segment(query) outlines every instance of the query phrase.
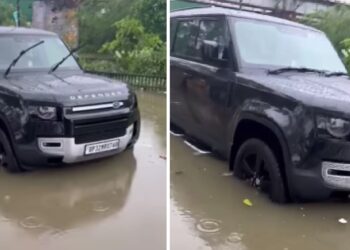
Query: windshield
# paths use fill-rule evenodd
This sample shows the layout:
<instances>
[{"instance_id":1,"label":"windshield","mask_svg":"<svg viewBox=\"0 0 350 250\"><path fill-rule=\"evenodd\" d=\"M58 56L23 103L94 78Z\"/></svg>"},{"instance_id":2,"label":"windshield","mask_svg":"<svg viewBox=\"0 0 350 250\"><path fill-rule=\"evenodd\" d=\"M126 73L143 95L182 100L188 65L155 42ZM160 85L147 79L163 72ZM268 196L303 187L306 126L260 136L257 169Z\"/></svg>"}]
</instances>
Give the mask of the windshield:
<instances>
[{"instance_id":1,"label":"windshield","mask_svg":"<svg viewBox=\"0 0 350 250\"><path fill-rule=\"evenodd\" d=\"M65 56L69 53L68 49L58 37L52 36L39 36L17 35L0 36L0 71L6 70L10 64L19 54L23 50L28 48L38 42L43 41L45 42L37 47L27 52L18 62L13 68L13 70L48 70ZM69 69L80 69L74 58L70 57L59 67L62 69L64 68Z\"/></svg>"},{"instance_id":2,"label":"windshield","mask_svg":"<svg viewBox=\"0 0 350 250\"><path fill-rule=\"evenodd\" d=\"M232 19L233 32L240 57L242 66L262 67L272 69L283 67L301 67L334 72L342 72L346 73L346 69L332 45L328 39L323 33L307 29L267 22L251 20L236 19Z\"/></svg>"}]
</instances>

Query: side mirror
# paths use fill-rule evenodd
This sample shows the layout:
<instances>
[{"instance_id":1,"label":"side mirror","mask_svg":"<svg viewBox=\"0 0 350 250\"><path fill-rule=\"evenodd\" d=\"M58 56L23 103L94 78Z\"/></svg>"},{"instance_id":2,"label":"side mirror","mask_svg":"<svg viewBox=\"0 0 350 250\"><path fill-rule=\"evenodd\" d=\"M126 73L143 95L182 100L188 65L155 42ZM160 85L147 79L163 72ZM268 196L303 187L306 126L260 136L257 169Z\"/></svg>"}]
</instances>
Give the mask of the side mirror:
<instances>
[{"instance_id":1,"label":"side mirror","mask_svg":"<svg viewBox=\"0 0 350 250\"><path fill-rule=\"evenodd\" d=\"M201 50L201 54L203 61L212 64L217 65L215 66L226 67L228 64L228 48L219 44L217 41L205 40L204 39L202 45Z\"/></svg>"}]
</instances>

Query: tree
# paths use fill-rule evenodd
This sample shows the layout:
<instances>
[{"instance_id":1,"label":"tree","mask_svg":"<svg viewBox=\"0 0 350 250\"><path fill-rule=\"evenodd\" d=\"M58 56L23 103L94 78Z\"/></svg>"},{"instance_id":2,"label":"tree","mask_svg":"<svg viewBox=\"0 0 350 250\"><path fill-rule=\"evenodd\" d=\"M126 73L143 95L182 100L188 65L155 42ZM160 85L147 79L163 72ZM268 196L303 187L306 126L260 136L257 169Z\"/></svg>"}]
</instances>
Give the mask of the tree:
<instances>
[{"instance_id":1,"label":"tree","mask_svg":"<svg viewBox=\"0 0 350 250\"><path fill-rule=\"evenodd\" d=\"M156 34L164 41L166 41L166 0L141 0L136 3L134 7L134 12L133 17L139 19L145 28L146 32Z\"/></svg>"},{"instance_id":2,"label":"tree","mask_svg":"<svg viewBox=\"0 0 350 250\"><path fill-rule=\"evenodd\" d=\"M13 16L14 8L12 5L6 3L0 2L0 25L5 26L15 25L14 24Z\"/></svg>"},{"instance_id":3,"label":"tree","mask_svg":"<svg viewBox=\"0 0 350 250\"><path fill-rule=\"evenodd\" d=\"M99 51L108 59L112 57L114 61L100 59L98 63L89 63L87 60L83 63L91 69L95 68L126 73L148 74L165 75L166 69L166 48L165 44L166 34L166 0L161 0L84 0L80 8L80 42L87 45L82 52L86 54L94 54ZM85 58L89 57L85 55Z\"/></svg>"},{"instance_id":4,"label":"tree","mask_svg":"<svg viewBox=\"0 0 350 250\"><path fill-rule=\"evenodd\" d=\"M111 1L105 0L106 1L96 0L85 0L81 2L79 13L80 39L81 44L86 44L83 51L87 53L96 53L106 41L112 40L114 35L114 30L113 25L116 21L121 19L127 16L130 12L133 4L135 0L115 0Z\"/></svg>"},{"instance_id":5,"label":"tree","mask_svg":"<svg viewBox=\"0 0 350 250\"><path fill-rule=\"evenodd\" d=\"M139 20L129 17L121 20L115 23L116 32L113 41L107 43L102 47L101 52L109 53L114 56L119 71L128 73L165 75L166 69L166 47L164 42L158 37L160 36L151 33L147 33Z\"/></svg>"}]
</instances>

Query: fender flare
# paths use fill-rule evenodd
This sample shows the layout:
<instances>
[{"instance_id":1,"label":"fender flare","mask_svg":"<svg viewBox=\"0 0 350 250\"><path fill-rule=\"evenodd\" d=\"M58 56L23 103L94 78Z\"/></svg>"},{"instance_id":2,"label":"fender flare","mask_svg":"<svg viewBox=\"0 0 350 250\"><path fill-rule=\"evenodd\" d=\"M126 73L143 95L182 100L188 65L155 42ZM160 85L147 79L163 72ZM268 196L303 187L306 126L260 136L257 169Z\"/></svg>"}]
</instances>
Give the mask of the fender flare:
<instances>
[{"instance_id":1,"label":"fender flare","mask_svg":"<svg viewBox=\"0 0 350 250\"><path fill-rule=\"evenodd\" d=\"M238 119L235 119L235 123L233 125L231 140L230 154L234 146L234 142L238 125L243 121L250 121L255 122L264 126L273 132L277 138L282 148L283 159L286 183L287 181L286 186L289 193L290 193L290 187L291 189L290 182L291 184L290 175L292 164L288 145L287 140L282 131L279 127L276 122L271 119L267 118L261 114L252 112L245 111L240 113ZM229 156L230 162L232 162L231 155Z\"/></svg>"}]
</instances>

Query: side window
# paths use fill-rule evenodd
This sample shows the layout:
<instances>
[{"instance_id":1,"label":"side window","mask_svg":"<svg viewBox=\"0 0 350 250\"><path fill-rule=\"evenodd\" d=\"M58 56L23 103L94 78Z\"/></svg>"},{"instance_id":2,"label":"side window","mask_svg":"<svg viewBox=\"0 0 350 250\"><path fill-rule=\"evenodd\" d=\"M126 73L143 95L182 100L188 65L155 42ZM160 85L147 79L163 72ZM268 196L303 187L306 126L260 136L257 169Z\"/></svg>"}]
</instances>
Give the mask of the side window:
<instances>
[{"instance_id":1,"label":"side window","mask_svg":"<svg viewBox=\"0 0 350 250\"><path fill-rule=\"evenodd\" d=\"M199 29L199 33L196 45L196 49L200 55L210 55L210 59L224 60L228 60L229 54L228 56L229 49L228 51L229 43L229 38L227 26L225 21L221 19L209 19L200 21Z\"/></svg>"},{"instance_id":2,"label":"side window","mask_svg":"<svg viewBox=\"0 0 350 250\"><path fill-rule=\"evenodd\" d=\"M198 26L196 21L192 20L188 20L184 21L178 21L173 50L173 54L186 57L197 57L195 48L197 36L198 34Z\"/></svg>"}]
</instances>

